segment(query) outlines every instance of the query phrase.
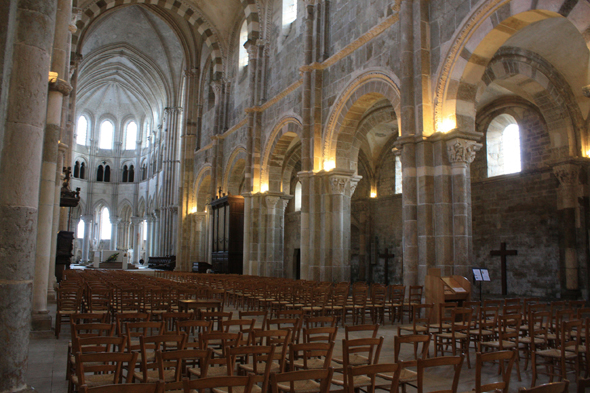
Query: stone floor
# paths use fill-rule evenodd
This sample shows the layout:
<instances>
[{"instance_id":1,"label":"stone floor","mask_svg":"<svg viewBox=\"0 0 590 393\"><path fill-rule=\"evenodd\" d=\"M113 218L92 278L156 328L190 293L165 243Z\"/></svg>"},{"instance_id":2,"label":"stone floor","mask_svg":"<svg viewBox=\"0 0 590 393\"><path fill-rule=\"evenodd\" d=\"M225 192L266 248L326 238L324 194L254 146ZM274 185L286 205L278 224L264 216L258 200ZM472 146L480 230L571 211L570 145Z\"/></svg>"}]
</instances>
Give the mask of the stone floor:
<instances>
[{"instance_id":1,"label":"stone floor","mask_svg":"<svg viewBox=\"0 0 590 393\"><path fill-rule=\"evenodd\" d=\"M32 333L29 351L29 359L27 375L27 383L41 393L67 393L67 383L65 379L66 358L70 332L69 326L64 325L58 341L52 332L42 333ZM393 361L393 338L397 333L397 326L387 323L379 329L380 335L384 336L384 346L379 360L383 363ZM430 371L425 385L427 391L442 389L451 384L452 372L449 368L434 371ZM475 354L471 349L471 369L464 363L460 378L459 392L469 392L475 387ZM510 389L511 392L517 392L519 387L530 387L532 373L530 368L525 371L521 370L522 382L517 381L516 369L513 370ZM497 367L489 367L484 370L483 383L497 380ZM339 328L334 357L341 356L342 339L344 335L344 328ZM570 386L570 392L576 392L577 385L573 382ZM547 377L541 375L539 383L547 382ZM408 393L412 393L416 389L408 388ZM521 360L521 369L525 361ZM51 311L55 316L55 309Z\"/></svg>"}]
</instances>

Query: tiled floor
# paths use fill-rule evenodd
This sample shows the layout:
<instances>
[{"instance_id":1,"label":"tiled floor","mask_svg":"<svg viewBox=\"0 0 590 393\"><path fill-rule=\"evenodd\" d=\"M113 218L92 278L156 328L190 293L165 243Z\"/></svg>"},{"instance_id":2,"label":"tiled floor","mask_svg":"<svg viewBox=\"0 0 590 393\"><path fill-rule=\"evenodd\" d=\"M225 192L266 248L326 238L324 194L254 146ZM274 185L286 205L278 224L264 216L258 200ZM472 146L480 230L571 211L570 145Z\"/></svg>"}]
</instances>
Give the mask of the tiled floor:
<instances>
[{"instance_id":1,"label":"tiled floor","mask_svg":"<svg viewBox=\"0 0 590 393\"><path fill-rule=\"evenodd\" d=\"M29 361L27 375L27 383L41 393L67 393L67 384L65 377L67 350L70 332L69 326L65 325L59 338L57 341L53 333L32 333L29 351ZM425 385L427 392L447 387L452 377L452 371L447 368L434 371L430 371ZM382 352L380 362L393 362L393 338L397 331L396 327L387 323L379 329L380 335L384 336L384 348ZM458 392L469 392L474 388L475 374L475 355L472 349L471 354L471 370L464 363L460 379ZM516 370L513 369L510 392L517 392L519 387L530 387L532 373L530 368L525 371L521 370L522 382L517 381ZM484 372L483 382L497 380L497 367L488 367ZM339 328L334 357L341 356L342 339L344 335L344 328ZM570 386L570 392L576 392L576 386L573 382ZM541 377L540 384L547 381L546 377ZM407 391L411 393L416 390L410 387ZM521 369L524 363L521 359Z\"/></svg>"}]
</instances>

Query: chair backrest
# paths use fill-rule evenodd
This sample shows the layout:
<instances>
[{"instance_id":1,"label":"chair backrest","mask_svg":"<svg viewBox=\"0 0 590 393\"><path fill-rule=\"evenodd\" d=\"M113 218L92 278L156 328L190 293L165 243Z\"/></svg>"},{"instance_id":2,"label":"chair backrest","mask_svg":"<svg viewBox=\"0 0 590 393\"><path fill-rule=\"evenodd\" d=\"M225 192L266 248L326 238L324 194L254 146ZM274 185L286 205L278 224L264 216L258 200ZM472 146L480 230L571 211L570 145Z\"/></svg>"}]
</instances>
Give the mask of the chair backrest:
<instances>
[{"instance_id":1,"label":"chair backrest","mask_svg":"<svg viewBox=\"0 0 590 393\"><path fill-rule=\"evenodd\" d=\"M303 343L322 342L327 343L335 341L338 330L334 325L333 327L317 327L313 328L303 329Z\"/></svg>"},{"instance_id":2,"label":"chair backrest","mask_svg":"<svg viewBox=\"0 0 590 393\"><path fill-rule=\"evenodd\" d=\"M90 387L90 388L86 385L81 386L79 390L80 393L164 393L164 383L161 381L154 383L130 383L107 385L102 386Z\"/></svg>"},{"instance_id":3,"label":"chair backrest","mask_svg":"<svg viewBox=\"0 0 590 393\"><path fill-rule=\"evenodd\" d=\"M464 355L457 356L447 356L424 359L418 359L417 364L417 374L418 384L417 389L418 393L424 393L424 373L427 368L446 366L452 366L454 371L454 375L450 389L446 389L434 391L429 390L429 393L456 393L458 385L461 370L464 359Z\"/></svg>"},{"instance_id":4,"label":"chair backrest","mask_svg":"<svg viewBox=\"0 0 590 393\"><path fill-rule=\"evenodd\" d=\"M282 317L274 319L268 319L266 329L269 330L287 330L291 331L291 340L294 342L299 342L300 334L303 320L302 317L295 317L289 318Z\"/></svg>"},{"instance_id":5,"label":"chair backrest","mask_svg":"<svg viewBox=\"0 0 590 393\"><path fill-rule=\"evenodd\" d=\"M140 336L141 358L141 367L144 380L143 382L147 382L148 377L147 372L150 370L159 368L157 358L149 356L151 352L161 351L161 352L184 349L184 345L186 341L186 334L182 333L180 334L166 334L154 336Z\"/></svg>"},{"instance_id":6,"label":"chair backrest","mask_svg":"<svg viewBox=\"0 0 590 393\"><path fill-rule=\"evenodd\" d=\"M128 341L127 347L129 351L141 351L141 346L137 340L142 336L152 336L159 335L163 333L164 326L164 322L130 322L126 324L126 334Z\"/></svg>"},{"instance_id":7,"label":"chair backrest","mask_svg":"<svg viewBox=\"0 0 590 393\"><path fill-rule=\"evenodd\" d=\"M268 312L266 311L239 311L238 315L239 319L252 318L250 317L256 318L256 320L254 328L257 329L264 329L266 326L266 322L268 314Z\"/></svg>"},{"instance_id":8,"label":"chair backrest","mask_svg":"<svg viewBox=\"0 0 590 393\"><path fill-rule=\"evenodd\" d=\"M233 388L239 388L240 393L251 393L253 386L257 379L255 375L251 375L247 376L233 376L213 377L209 377L190 380L187 378L183 378L183 388L185 393L191 393L195 390L199 390L199 393L203 393L210 389L217 388L227 388L227 393L233 393Z\"/></svg>"},{"instance_id":9,"label":"chair backrest","mask_svg":"<svg viewBox=\"0 0 590 393\"><path fill-rule=\"evenodd\" d=\"M288 382L289 389L289 393L297 393L296 382L301 381L316 381L318 392L329 392L333 373L333 367L326 368L328 369L305 370L277 373L271 374L271 381L272 393L279 393L279 384L286 385Z\"/></svg>"},{"instance_id":10,"label":"chair backrest","mask_svg":"<svg viewBox=\"0 0 590 393\"><path fill-rule=\"evenodd\" d=\"M499 390L503 393L508 393L512 368L518 352L516 351L501 351L482 353L477 351L476 358L475 392L478 393ZM500 369L502 373L502 381L489 383L482 385L482 368L484 363L493 362L497 362L495 361L502 362L503 366Z\"/></svg>"},{"instance_id":11,"label":"chair backrest","mask_svg":"<svg viewBox=\"0 0 590 393\"><path fill-rule=\"evenodd\" d=\"M520 329L522 318L520 314L514 315L508 314L510 315L503 315L499 317L498 329L499 329L499 340L500 349L504 349L502 344L506 341L510 341L518 343L520 334Z\"/></svg>"},{"instance_id":12,"label":"chair backrest","mask_svg":"<svg viewBox=\"0 0 590 393\"><path fill-rule=\"evenodd\" d=\"M405 286L401 285L390 285L388 289L388 293L389 299L390 304L395 305L395 304L402 305L404 301L405 297Z\"/></svg>"},{"instance_id":13,"label":"chair backrest","mask_svg":"<svg viewBox=\"0 0 590 393\"><path fill-rule=\"evenodd\" d=\"M227 365L228 375L238 375L239 370L236 369L237 360L240 359L241 363L251 364L254 375L261 376L261 378L256 380L256 383L261 382L261 392L266 393L269 385L270 372L272 368L276 347L275 345L268 346L256 345L251 345L247 346L240 346L227 349Z\"/></svg>"},{"instance_id":14,"label":"chair backrest","mask_svg":"<svg viewBox=\"0 0 590 393\"><path fill-rule=\"evenodd\" d=\"M165 370L175 370L174 379L165 383L165 390L178 390L183 388L182 379L189 376L185 375L186 365L191 362L191 366L199 367L202 377L206 377L208 369L209 361L212 355L212 349L201 350L197 349L185 349L183 350L170 351L164 352L160 351L156 351L156 359L158 366L159 378L165 382Z\"/></svg>"},{"instance_id":15,"label":"chair backrest","mask_svg":"<svg viewBox=\"0 0 590 393\"><path fill-rule=\"evenodd\" d=\"M394 361L397 363L401 362L406 367L416 367L418 358L423 359L428 358L429 346L431 339L431 335L417 334L410 335L394 336ZM400 359L402 346L411 346L414 351L407 351L414 354L414 358L410 360L408 359Z\"/></svg>"},{"instance_id":16,"label":"chair backrest","mask_svg":"<svg viewBox=\"0 0 590 393\"><path fill-rule=\"evenodd\" d=\"M421 333L424 334L429 334L428 330L419 332L416 328L419 326L424 327L428 329L431 323L431 318L433 311L434 306L433 303L426 303L424 304L413 304L412 307L413 318L412 322L413 330L413 334Z\"/></svg>"},{"instance_id":17,"label":"chair backrest","mask_svg":"<svg viewBox=\"0 0 590 393\"><path fill-rule=\"evenodd\" d=\"M543 342L547 342L547 338L551 321L551 315L549 311L534 311L531 309L528 319L529 337L543 337ZM536 344L535 340L530 340L531 351L534 352Z\"/></svg>"},{"instance_id":18,"label":"chair backrest","mask_svg":"<svg viewBox=\"0 0 590 393\"><path fill-rule=\"evenodd\" d=\"M104 313L78 313L70 315L70 321L78 324L89 323L107 323L107 318L108 314Z\"/></svg>"},{"instance_id":19,"label":"chair backrest","mask_svg":"<svg viewBox=\"0 0 590 393\"><path fill-rule=\"evenodd\" d=\"M528 388L523 387L519 388L519 393L567 393L569 389L569 380L564 380L560 382L555 382L549 383L534 387Z\"/></svg>"},{"instance_id":20,"label":"chair backrest","mask_svg":"<svg viewBox=\"0 0 590 393\"><path fill-rule=\"evenodd\" d=\"M106 336L96 336L94 337L75 337L72 341L72 353L89 353L112 352L124 352L127 341L125 336L120 337Z\"/></svg>"},{"instance_id":21,"label":"chair backrest","mask_svg":"<svg viewBox=\"0 0 590 393\"><path fill-rule=\"evenodd\" d=\"M363 386L367 386L366 392L376 392L376 383L378 374L392 373L391 384L387 390L392 393L398 392L398 388L400 373L402 369L402 365L395 363L383 363L381 364L376 364L352 367L354 366L349 366L346 373L347 377L345 393L355 393L358 389L358 385L355 386L355 377L362 376L366 376L369 378L368 382L363 384Z\"/></svg>"},{"instance_id":22,"label":"chair backrest","mask_svg":"<svg viewBox=\"0 0 590 393\"><path fill-rule=\"evenodd\" d=\"M423 286L410 286L409 291L408 304L421 304L422 300L423 288Z\"/></svg>"},{"instance_id":23,"label":"chair backrest","mask_svg":"<svg viewBox=\"0 0 590 393\"><path fill-rule=\"evenodd\" d=\"M147 322L150 318L150 314L146 313L138 312L129 312L127 313L120 313L116 314L115 319L116 317L116 323L117 335L121 335L125 334L126 330L126 323Z\"/></svg>"},{"instance_id":24,"label":"chair backrest","mask_svg":"<svg viewBox=\"0 0 590 393\"><path fill-rule=\"evenodd\" d=\"M336 326L337 320L338 318L334 316L304 316L304 323L307 329L311 328L324 327L332 327Z\"/></svg>"},{"instance_id":25,"label":"chair backrest","mask_svg":"<svg viewBox=\"0 0 590 393\"><path fill-rule=\"evenodd\" d=\"M200 337L202 350L211 346L219 347L222 351L216 354L215 351L211 358L209 364L213 366L218 365L226 365L227 361L228 349L238 346L242 339L242 335L240 332L236 333L232 333L212 331L208 333L203 333Z\"/></svg>"},{"instance_id":26,"label":"chair backrest","mask_svg":"<svg viewBox=\"0 0 590 393\"><path fill-rule=\"evenodd\" d=\"M384 339L382 336L378 338L344 339L342 340L343 356L343 368L346 369L349 365L350 359L352 354L363 354L367 359L367 364L374 364L378 363Z\"/></svg>"},{"instance_id":27,"label":"chair backrest","mask_svg":"<svg viewBox=\"0 0 590 393\"><path fill-rule=\"evenodd\" d=\"M114 332L114 325L109 323L83 323L79 324L72 322L71 325L71 329L72 341L75 338L87 337L102 336L112 336Z\"/></svg>"},{"instance_id":28,"label":"chair backrest","mask_svg":"<svg viewBox=\"0 0 590 393\"><path fill-rule=\"evenodd\" d=\"M196 314L192 312L167 312L162 314L162 319L164 323L164 333L173 332L177 332L177 323L180 321L193 320Z\"/></svg>"},{"instance_id":29,"label":"chair backrest","mask_svg":"<svg viewBox=\"0 0 590 393\"><path fill-rule=\"evenodd\" d=\"M242 340L238 345L246 345L250 343L252 338L250 336L253 329L254 329L255 319L235 319L237 320L222 321L222 330L225 332L235 333L240 332L242 333Z\"/></svg>"},{"instance_id":30,"label":"chair backrest","mask_svg":"<svg viewBox=\"0 0 590 393\"><path fill-rule=\"evenodd\" d=\"M379 325L375 324L376 325L345 325L345 339L350 339L349 334L353 332L357 335L362 332L363 337L370 338L376 338L378 333Z\"/></svg>"},{"instance_id":31,"label":"chair backrest","mask_svg":"<svg viewBox=\"0 0 590 393\"><path fill-rule=\"evenodd\" d=\"M290 354L289 358L292 365L296 361L301 359L303 365L302 369L308 369L310 368L308 364L311 359L316 359L320 357L324 357L324 363L322 368L327 368L331 365L331 361L334 347L334 343L333 341L329 343L323 343L317 342L313 343L291 344L289 350Z\"/></svg>"},{"instance_id":32,"label":"chair backrest","mask_svg":"<svg viewBox=\"0 0 590 393\"><path fill-rule=\"evenodd\" d=\"M468 308L455 308L452 312L451 334L454 336L457 333L463 333L468 334L471 327L472 309Z\"/></svg>"},{"instance_id":33,"label":"chair backrest","mask_svg":"<svg viewBox=\"0 0 590 393\"><path fill-rule=\"evenodd\" d=\"M264 345L268 346L275 345L281 350L276 350L274 356L274 360L279 360L282 373L285 369L286 363L286 356L289 344L292 342L292 332L288 330L275 330L259 331L255 330L253 333L253 339L256 344Z\"/></svg>"},{"instance_id":34,"label":"chair backrest","mask_svg":"<svg viewBox=\"0 0 590 393\"><path fill-rule=\"evenodd\" d=\"M201 319L213 322L213 329L220 331L222 330L222 322L225 321L231 320L234 312L211 311L200 311L200 319Z\"/></svg>"},{"instance_id":35,"label":"chair backrest","mask_svg":"<svg viewBox=\"0 0 590 393\"><path fill-rule=\"evenodd\" d=\"M201 334L211 332L212 328L213 322L209 321L199 320L186 320L182 321L177 321L177 333L184 332L187 336L187 340L185 348L200 348L200 338Z\"/></svg>"},{"instance_id":36,"label":"chair backrest","mask_svg":"<svg viewBox=\"0 0 590 393\"><path fill-rule=\"evenodd\" d=\"M112 379L108 378L114 384L122 383L123 372L124 364L127 363L127 377L125 382L129 383L133 383L133 372L137 360L138 354L134 352L132 353L110 352L106 353L88 353L90 354L78 353L75 354L76 362L76 370L79 386L86 384L86 373L99 374L108 374Z\"/></svg>"},{"instance_id":37,"label":"chair backrest","mask_svg":"<svg viewBox=\"0 0 590 393\"><path fill-rule=\"evenodd\" d=\"M590 378L578 378L577 385L577 393L583 393L587 392L587 389L590 389Z\"/></svg>"},{"instance_id":38,"label":"chair backrest","mask_svg":"<svg viewBox=\"0 0 590 393\"><path fill-rule=\"evenodd\" d=\"M384 305L386 301L387 293L387 288L386 286L382 284L377 284L375 283L371 285L371 303L374 305Z\"/></svg>"}]
</instances>

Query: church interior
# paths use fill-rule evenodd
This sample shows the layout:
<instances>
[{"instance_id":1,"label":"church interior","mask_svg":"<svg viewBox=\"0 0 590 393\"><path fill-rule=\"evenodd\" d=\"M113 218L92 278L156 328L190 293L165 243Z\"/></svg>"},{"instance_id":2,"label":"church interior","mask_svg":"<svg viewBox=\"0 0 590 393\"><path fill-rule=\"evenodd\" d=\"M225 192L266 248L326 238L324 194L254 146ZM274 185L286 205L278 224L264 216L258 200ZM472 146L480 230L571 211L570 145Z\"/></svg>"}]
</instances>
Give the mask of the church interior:
<instances>
[{"instance_id":1,"label":"church interior","mask_svg":"<svg viewBox=\"0 0 590 393\"><path fill-rule=\"evenodd\" d=\"M465 301L520 299L523 329L529 318L526 300L546 304L550 313L566 307L581 319L577 337L590 330L588 305L590 282L590 0L0 0L0 129L0 336L5 344L0 354L0 393L28 389L30 353L39 342L38 332L56 330L60 305L59 293L66 281L125 283L148 287L158 282L177 296L183 286L226 290L223 304L237 312L268 307L269 319L277 310L244 290L251 283L280 303L279 282L290 288L289 297L304 284L314 296L330 286L321 310L335 306L338 285L347 282L352 303L356 284L365 286L369 303L386 287L385 304L394 304L394 288L407 287L401 302L411 325L410 286L425 288L417 304L431 303L435 275L449 286L464 277ZM343 356L344 316L338 315L337 356ZM580 351L580 378L589 377L588 354ZM444 300L437 299L431 314L442 318ZM515 361L525 377L525 355ZM110 316L115 322L117 300L114 296ZM475 345L471 343L471 367L475 368ZM70 335L70 322L64 322L62 335ZM572 379L569 391L584 391ZM392 344L382 355L393 360ZM79 304L79 311L89 311L87 301Z\"/></svg>"}]
</instances>

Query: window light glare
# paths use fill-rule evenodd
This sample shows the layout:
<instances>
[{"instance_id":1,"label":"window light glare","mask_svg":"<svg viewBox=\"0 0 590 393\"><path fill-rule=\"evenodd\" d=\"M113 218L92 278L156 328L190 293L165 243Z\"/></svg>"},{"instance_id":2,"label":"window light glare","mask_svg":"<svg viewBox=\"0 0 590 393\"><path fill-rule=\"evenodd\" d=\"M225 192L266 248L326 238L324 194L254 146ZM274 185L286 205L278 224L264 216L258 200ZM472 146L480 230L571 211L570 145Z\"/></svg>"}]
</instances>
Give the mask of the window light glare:
<instances>
[{"instance_id":1,"label":"window light glare","mask_svg":"<svg viewBox=\"0 0 590 393\"><path fill-rule=\"evenodd\" d=\"M261 185L260 193L261 191L261 193L265 193L269 191L269 187L268 183L265 183Z\"/></svg>"},{"instance_id":2,"label":"window light glare","mask_svg":"<svg viewBox=\"0 0 590 393\"><path fill-rule=\"evenodd\" d=\"M370 194L371 199L372 198L376 198L377 197L377 193L374 191L373 190Z\"/></svg>"},{"instance_id":3,"label":"window light glare","mask_svg":"<svg viewBox=\"0 0 590 393\"><path fill-rule=\"evenodd\" d=\"M336 168L336 165L334 160L329 160L324 162L324 170L326 171L330 171Z\"/></svg>"}]
</instances>

